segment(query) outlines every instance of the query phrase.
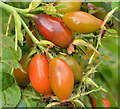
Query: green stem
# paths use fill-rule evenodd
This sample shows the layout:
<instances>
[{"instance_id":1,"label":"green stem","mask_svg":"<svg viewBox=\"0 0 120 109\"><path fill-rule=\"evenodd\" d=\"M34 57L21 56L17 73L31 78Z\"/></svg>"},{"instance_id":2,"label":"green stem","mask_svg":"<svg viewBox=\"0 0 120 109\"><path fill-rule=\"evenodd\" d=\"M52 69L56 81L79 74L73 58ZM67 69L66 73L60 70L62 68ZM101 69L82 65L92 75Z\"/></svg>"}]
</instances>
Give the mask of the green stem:
<instances>
[{"instance_id":1,"label":"green stem","mask_svg":"<svg viewBox=\"0 0 120 109\"><path fill-rule=\"evenodd\" d=\"M47 47L51 45L55 45L54 44L47 40L42 40L37 43L35 44L40 45Z\"/></svg>"},{"instance_id":2,"label":"green stem","mask_svg":"<svg viewBox=\"0 0 120 109\"><path fill-rule=\"evenodd\" d=\"M29 29L25 23L21 18L19 15L22 25L23 24L24 27L31 39L32 39L33 43L39 43L39 42Z\"/></svg>"},{"instance_id":3,"label":"green stem","mask_svg":"<svg viewBox=\"0 0 120 109\"><path fill-rule=\"evenodd\" d=\"M7 26L6 35L7 37L8 35L10 24L12 18L12 14L10 14Z\"/></svg>"},{"instance_id":4,"label":"green stem","mask_svg":"<svg viewBox=\"0 0 120 109\"><path fill-rule=\"evenodd\" d=\"M39 11L44 9L42 7L38 7L38 8L33 9L35 10L30 10L30 12L34 12Z\"/></svg>"},{"instance_id":5,"label":"green stem","mask_svg":"<svg viewBox=\"0 0 120 109\"><path fill-rule=\"evenodd\" d=\"M24 9L16 8L12 6L6 4L0 1L0 6L4 9L10 13L14 12L12 11L15 10L19 13L25 16L26 17L33 17L35 16L31 14L27 14L26 11L28 9Z\"/></svg>"},{"instance_id":6,"label":"green stem","mask_svg":"<svg viewBox=\"0 0 120 109\"><path fill-rule=\"evenodd\" d=\"M0 6L4 9L11 13L14 11L12 10L15 10L20 13L23 14L21 13L26 13L26 9L21 9L10 6L0 1Z\"/></svg>"},{"instance_id":7,"label":"green stem","mask_svg":"<svg viewBox=\"0 0 120 109\"><path fill-rule=\"evenodd\" d=\"M71 101L82 96L87 95L93 92L93 90L90 91L85 93L79 94L78 94L70 99L69 101Z\"/></svg>"},{"instance_id":8,"label":"green stem","mask_svg":"<svg viewBox=\"0 0 120 109\"><path fill-rule=\"evenodd\" d=\"M82 81L78 87L77 92L78 95L80 92L80 90L82 86Z\"/></svg>"}]
</instances>

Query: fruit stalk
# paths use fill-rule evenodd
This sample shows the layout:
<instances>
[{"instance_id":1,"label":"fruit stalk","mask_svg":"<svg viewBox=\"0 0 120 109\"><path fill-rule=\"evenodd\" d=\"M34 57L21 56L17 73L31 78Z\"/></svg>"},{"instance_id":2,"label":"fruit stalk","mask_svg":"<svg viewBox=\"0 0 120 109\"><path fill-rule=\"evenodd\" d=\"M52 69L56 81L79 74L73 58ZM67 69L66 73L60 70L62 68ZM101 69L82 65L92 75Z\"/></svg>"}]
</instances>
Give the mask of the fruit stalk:
<instances>
[{"instance_id":1,"label":"fruit stalk","mask_svg":"<svg viewBox=\"0 0 120 109\"><path fill-rule=\"evenodd\" d=\"M25 23L21 18L20 16L21 23L23 24L23 25L25 29L29 35L33 42L34 43L39 43L39 42L29 29Z\"/></svg>"},{"instance_id":2,"label":"fruit stalk","mask_svg":"<svg viewBox=\"0 0 120 109\"><path fill-rule=\"evenodd\" d=\"M22 9L16 8L12 6L10 6L0 1L0 4L1 8L5 9L6 10L10 13L14 12L12 11L15 10L20 13L23 14L21 13L26 13L26 9Z\"/></svg>"}]
</instances>

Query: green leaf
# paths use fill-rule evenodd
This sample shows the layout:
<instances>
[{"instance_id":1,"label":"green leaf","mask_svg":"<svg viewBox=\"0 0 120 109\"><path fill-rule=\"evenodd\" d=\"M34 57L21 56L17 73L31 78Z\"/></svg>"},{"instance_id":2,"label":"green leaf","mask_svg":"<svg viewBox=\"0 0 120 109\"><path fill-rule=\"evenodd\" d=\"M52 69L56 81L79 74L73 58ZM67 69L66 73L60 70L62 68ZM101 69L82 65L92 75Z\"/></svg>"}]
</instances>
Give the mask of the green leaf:
<instances>
[{"instance_id":1,"label":"green leaf","mask_svg":"<svg viewBox=\"0 0 120 109\"><path fill-rule=\"evenodd\" d=\"M105 106L101 99L97 99L95 100L96 102L96 107L103 107L101 108L105 109Z\"/></svg>"},{"instance_id":2,"label":"green leaf","mask_svg":"<svg viewBox=\"0 0 120 109\"><path fill-rule=\"evenodd\" d=\"M39 3L38 0L32 0L32 1L29 6L29 7L26 12L28 12L34 9L40 4L42 0L39 0Z\"/></svg>"},{"instance_id":3,"label":"green leaf","mask_svg":"<svg viewBox=\"0 0 120 109\"><path fill-rule=\"evenodd\" d=\"M28 0L24 0L24 2L21 2L21 0L15 0L13 3L12 0L7 0L7 4L11 5L11 6L23 9L25 9L29 6L30 2Z\"/></svg>"},{"instance_id":4,"label":"green leaf","mask_svg":"<svg viewBox=\"0 0 120 109\"><path fill-rule=\"evenodd\" d=\"M102 99L106 99L105 93L101 91L97 92L95 92L90 94L90 98L95 99L95 100L98 99L98 100Z\"/></svg>"},{"instance_id":5,"label":"green leaf","mask_svg":"<svg viewBox=\"0 0 120 109\"><path fill-rule=\"evenodd\" d=\"M89 43L88 43L85 41L81 39L75 39L72 44L74 45L81 46L82 45L88 47L92 49L97 53L100 54L96 49L97 48L95 48Z\"/></svg>"},{"instance_id":6,"label":"green leaf","mask_svg":"<svg viewBox=\"0 0 120 109\"><path fill-rule=\"evenodd\" d=\"M18 14L14 9L13 14L15 21L15 33L17 37L17 38L21 44L22 46L23 44L23 34L21 30L21 22Z\"/></svg>"},{"instance_id":7,"label":"green leaf","mask_svg":"<svg viewBox=\"0 0 120 109\"><path fill-rule=\"evenodd\" d=\"M111 93L108 93L108 98L110 101L110 107L118 107L118 104Z\"/></svg>"},{"instance_id":8,"label":"green leaf","mask_svg":"<svg viewBox=\"0 0 120 109\"><path fill-rule=\"evenodd\" d=\"M102 3L97 1L97 0L96 1L98 2L93 1L95 2L89 2L92 3L97 7L103 7Z\"/></svg>"},{"instance_id":9,"label":"green leaf","mask_svg":"<svg viewBox=\"0 0 120 109\"><path fill-rule=\"evenodd\" d=\"M0 62L0 73L3 72L5 72L10 73L11 69L11 65L10 67L8 64Z\"/></svg>"},{"instance_id":10,"label":"green leaf","mask_svg":"<svg viewBox=\"0 0 120 109\"><path fill-rule=\"evenodd\" d=\"M26 109L26 105L24 101L24 100L21 99L16 107L17 108L21 108L19 107L23 108L24 107Z\"/></svg>"},{"instance_id":11,"label":"green leaf","mask_svg":"<svg viewBox=\"0 0 120 109\"><path fill-rule=\"evenodd\" d=\"M113 29L107 29L107 32L112 33L117 33L117 31Z\"/></svg>"},{"instance_id":12,"label":"green leaf","mask_svg":"<svg viewBox=\"0 0 120 109\"><path fill-rule=\"evenodd\" d=\"M45 102L40 100L41 99L38 95L37 96L33 90L30 90L33 88L29 87L30 88L26 87L28 88L22 91L24 92L21 94L23 94L23 98L25 103L27 107L45 107L46 105L46 103Z\"/></svg>"},{"instance_id":13,"label":"green leaf","mask_svg":"<svg viewBox=\"0 0 120 109\"><path fill-rule=\"evenodd\" d=\"M118 5L119 7L119 3L117 2L112 2L111 6L112 8L113 9L117 7ZM116 9L117 12L120 8L120 6L118 9Z\"/></svg>"},{"instance_id":14,"label":"green leaf","mask_svg":"<svg viewBox=\"0 0 120 109\"><path fill-rule=\"evenodd\" d=\"M29 101L31 105L31 107L41 107L39 108L44 107L45 107L47 103L46 103L42 101L31 99Z\"/></svg>"},{"instance_id":15,"label":"green leaf","mask_svg":"<svg viewBox=\"0 0 120 109\"><path fill-rule=\"evenodd\" d=\"M31 106L28 99L27 98L23 96L23 100L25 101L26 107L32 108L31 107Z\"/></svg>"},{"instance_id":16,"label":"green leaf","mask_svg":"<svg viewBox=\"0 0 120 109\"><path fill-rule=\"evenodd\" d=\"M90 98L89 96L84 96L84 100L83 98L84 102L83 100L85 106L88 107L92 107L91 103Z\"/></svg>"},{"instance_id":17,"label":"green leaf","mask_svg":"<svg viewBox=\"0 0 120 109\"><path fill-rule=\"evenodd\" d=\"M20 47L22 51L22 55L24 55L26 52L29 53L31 48L29 47L27 43L25 43L24 46L21 46L21 44L19 44L19 48Z\"/></svg>"},{"instance_id":18,"label":"green leaf","mask_svg":"<svg viewBox=\"0 0 120 109\"><path fill-rule=\"evenodd\" d=\"M57 5L59 6L55 6L56 10L63 9L63 8L67 8L67 6L63 5Z\"/></svg>"},{"instance_id":19,"label":"green leaf","mask_svg":"<svg viewBox=\"0 0 120 109\"><path fill-rule=\"evenodd\" d=\"M92 14L102 11L104 9L97 9L99 10L94 10L88 12L91 14Z\"/></svg>"},{"instance_id":20,"label":"green leaf","mask_svg":"<svg viewBox=\"0 0 120 109\"><path fill-rule=\"evenodd\" d=\"M103 29L105 24L106 24L107 21L111 18L113 14L116 10L117 8L118 10L118 6L116 7L109 12L106 16L104 21L101 27Z\"/></svg>"},{"instance_id":21,"label":"green leaf","mask_svg":"<svg viewBox=\"0 0 120 109\"><path fill-rule=\"evenodd\" d=\"M28 55L27 59L28 59L38 51L37 49L33 49Z\"/></svg>"},{"instance_id":22,"label":"green leaf","mask_svg":"<svg viewBox=\"0 0 120 109\"><path fill-rule=\"evenodd\" d=\"M2 84L2 90L4 90L8 88L9 87L14 84L14 77L13 77L8 73L1 72L0 75L2 75L2 82L1 80Z\"/></svg>"},{"instance_id":23,"label":"green leaf","mask_svg":"<svg viewBox=\"0 0 120 109\"><path fill-rule=\"evenodd\" d=\"M10 87L9 87L3 91L2 92L2 107L14 107L18 104L21 97L21 93L19 87L15 84L14 84ZM0 91L0 93L1 93L1 92Z\"/></svg>"},{"instance_id":24,"label":"green leaf","mask_svg":"<svg viewBox=\"0 0 120 109\"><path fill-rule=\"evenodd\" d=\"M37 94L36 94L34 89L31 85L29 86L22 91L22 95L26 98L31 99L38 99L39 100L40 99L39 94L41 93Z\"/></svg>"},{"instance_id":25,"label":"green leaf","mask_svg":"<svg viewBox=\"0 0 120 109\"><path fill-rule=\"evenodd\" d=\"M11 67L16 68L20 68L21 70L21 71L25 72L22 67L20 63L19 65L19 62L18 62L21 57L22 53L21 54L21 50L18 46L18 51L15 51L14 46L14 42L10 37L2 36L2 43L0 43L2 48L1 62L5 63Z\"/></svg>"},{"instance_id":26,"label":"green leaf","mask_svg":"<svg viewBox=\"0 0 120 109\"><path fill-rule=\"evenodd\" d=\"M110 3L104 2L102 2L102 3L104 7L107 12L111 11L112 10L111 6L112 7ZM119 19L120 19L120 17L118 11L115 11L113 15ZM118 20L113 19L114 21L117 25L118 31L120 28L120 22L116 21ZM120 35L120 32L117 33ZM119 8L116 10L120 9L120 6ZM112 3L114 3L113 1Z\"/></svg>"},{"instance_id":27,"label":"green leaf","mask_svg":"<svg viewBox=\"0 0 120 109\"><path fill-rule=\"evenodd\" d=\"M0 24L2 27L2 34L5 34L7 29L8 22L9 16L10 15L7 11L3 9L0 9L1 10L2 10L2 15L0 17L0 22L1 20ZM10 23L9 34L7 35L13 35L12 30L14 30L14 20L12 19Z\"/></svg>"}]
</instances>

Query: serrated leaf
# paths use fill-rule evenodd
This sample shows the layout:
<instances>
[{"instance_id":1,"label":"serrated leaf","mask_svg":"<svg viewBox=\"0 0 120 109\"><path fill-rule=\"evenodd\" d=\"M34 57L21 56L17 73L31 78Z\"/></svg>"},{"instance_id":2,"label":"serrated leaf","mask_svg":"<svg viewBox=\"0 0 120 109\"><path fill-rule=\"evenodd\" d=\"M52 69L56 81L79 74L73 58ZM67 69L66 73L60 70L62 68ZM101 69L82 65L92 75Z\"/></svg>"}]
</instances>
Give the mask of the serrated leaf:
<instances>
[{"instance_id":1,"label":"serrated leaf","mask_svg":"<svg viewBox=\"0 0 120 109\"><path fill-rule=\"evenodd\" d=\"M1 62L5 63L11 66L11 67L18 68L22 69L24 71L22 68L22 67L19 63L17 58L18 52L17 53L14 49L5 47L2 49L2 55ZM8 54L9 54L9 55L8 56Z\"/></svg>"},{"instance_id":2,"label":"serrated leaf","mask_svg":"<svg viewBox=\"0 0 120 109\"><path fill-rule=\"evenodd\" d=\"M11 73L10 72L11 68L12 67L7 64L0 62L0 73L3 72Z\"/></svg>"},{"instance_id":3,"label":"serrated leaf","mask_svg":"<svg viewBox=\"0 0 120 109\"><path fill-rule=\"evenodd\" d=\"M2 75L2 79L1 84L2 82L2 90L4 90L8 88L9 87L14 84L14 77L9 74L10 73L1 72L0 75Z\"/></svg>"},{"instance_id":4,"label":"serrated leaf","mask_svg":"<svg viewBox=\"0 0 120 109\"><path fill-rule=\"evenodd\" d=\"M0 19L1 23L0 21L0 26L2 26L2 34L5 34L7 29L7 27L9 16L9 12L5 11L7 10L1 9L2 11L2 15L1 13ZM14 20L12 19L10 23L9 34L7 35L12 35L12 32L11 32L14 28Z\"/></svg>"},{"instance_id":5,"label":"serrated leaf","mask_svg":"<svg viewBox=\"0 0 120 109\"><path fill-rule=\"evenodd\" d=\"M95 49L97 48L95 48L89 43L88 43L85 41L81 39L75 39L72 43L73 45L82 46L80 45L84 46L89 47L95 51L96 53L101 54Z\"/></svg>"},{"instance_id":6,"label":"serrated leaf","mask_svg":"<svg viewBox=\"0 0 120 109\"><path fill-rule=\"evenodd\" d=\"M19 62L18 62L21 57L22 53L21 54L21 50L18 46L18 51L15 51L14 46L14 42L10 37L2 36L2 43L0 43L0 44L2 48L1 62L5 63L11 67L16 68L20 68L21 71L25 72L22 67L20 63L19 65Z\"/></svg>"},{"instance_id":7,"label":"serrated leaf","mask_svg":"<svg viewBox=\"0 0 120 109\"><path fill-rule=\"evenodd\" d=\"M10 87L9 87L3 91L1 92L0 93L2 93L2 107L14 107L18 104L21 97L21 93L19 87L15 84L14 84Z\"/></svg>"},{"instance_id":8,"label":"serrated leaf","mask_svg":"<svg viewBox=\"0 0 120 109\"><path fill-rule=\"evenodd\" d=\"M18 14L14 9L13 14L15 21L15 33L17 37L17 38L21 44L22 46L23 44L23 34L21 30L21 22Z\"/></svg>"},{"instance_id":9,"label":"serrated leaf","mask_svg":"<svg viewBox=\"0 0 120 109\"><path fill-rule=\"evenodd\" d=\"M28 12L34 9L40 4L42 0L32 0L32 1L29 6L29 7L26 12Z\"/></svg>"},{"instance_id":10,"label":"serrated leaf","mask_svg":"<svg viewBox=\"0 0 120 109\"><path fill-rule=\"evenodd\" d=\"M77 108L78 106L81 107L85 107L83 103L81 101L76 99L76 100L71 101L74 102L76 105Z\"/></svg>"},{"instance_id":11,"label":"serrated leaf","mask_svg":"<svg viewBox=\"0 0 120 109\"><path fill-rule=\"evenodd\" d=\"M5 47L10 47L14 49L15 49L15 44L14 40L10 37L5 35L2 35L2 42L0 42L0 47L7 46ZM19 53L18 57L19 55L18 60L22 59L21 58L22 54L20 47L16 48L18 49L18 55Z\"/></svg>"}]
</instances>

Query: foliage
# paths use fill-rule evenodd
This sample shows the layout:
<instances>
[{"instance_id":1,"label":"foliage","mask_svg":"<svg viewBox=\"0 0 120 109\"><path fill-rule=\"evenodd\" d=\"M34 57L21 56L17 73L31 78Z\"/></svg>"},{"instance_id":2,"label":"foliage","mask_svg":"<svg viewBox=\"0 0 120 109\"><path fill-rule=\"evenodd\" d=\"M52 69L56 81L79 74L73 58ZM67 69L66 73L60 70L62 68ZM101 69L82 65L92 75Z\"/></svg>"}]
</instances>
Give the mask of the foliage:
<instances>
[{"instance_id":1,"label":"foliage","mask_svg":"<svg viewBox=\"0 0 120 109\"><path fill-rule=\"evenodd\" d=\"M0 90L0 94L2 94L2 107L43 107L68 106L87 107L91 107L90 98L94 99L98 102L98 106L102 107L104 103L101 103L101 99L109 99L112 107L117 107L118 95L118 79L117 81L118 75L118 68L117 70L118 62L118 47L119 49L118 42L118 31L120 27L116 28L110 28L106 31L105 29L105 25L103 25L101 29L93 33L87 34L82 34L74 32L75 39L73 43L72 49L61 49L51 44L51 42L43 40L43 36L39 33L39 37L37 40L28 28L29 25L34 25L33 19L26 17L33 17L34 14L45 13L52 16L61 18L64 14L57 13L57 9L64 8L65 6L54 7L53 3L43 2L30 2L32 3L26 2L22 3L22 2L18 3L14 2L7 2L6 5L10 5L12 7L5 7L5 5L2 6L2 14L0 18L2 21L2 42L0 42L0 47L2 50L0 66L0 81L2 84L2 89ZM54 95L49 98L44 98L41 94L34 90L30 83L26 88L22 89L18 86L13 75L14 69L18 68L25 73L27 73L23 69L19 62L22 56L25 52L29 52L28 59L33 56L37 53L44 53L48 52L48 56L49 56L51 60L54 56L55 58L57 54L62 54L69 55L73 56L80 65L83 73L84 77L83 81L74 85L73 92L69 100L65 102L60 102ZM119 19L116 13L120 12L119 9L115 8L119 5L115 2L109 3L98 2L93 4L99 7L104 7L107 12L109 13L106 18L108 20L104 20L104 24L105 24L110 21L118 26ZM25 32L28 32L30 36L34 43L34 46L31 48L27 45ZM83 8L84 4L83 2L81 10L86 11L87 9ZM104 34L101 34L104 30L107 32L103 35L103 38L100 37ZM87 54L86 50L91 50ZM52 45L52 48L46 49ZM0 2L0 6L1 4L3 2ZM11 15L13 17L10 17L10 13Z\"/></svg>"}]
</instances>

